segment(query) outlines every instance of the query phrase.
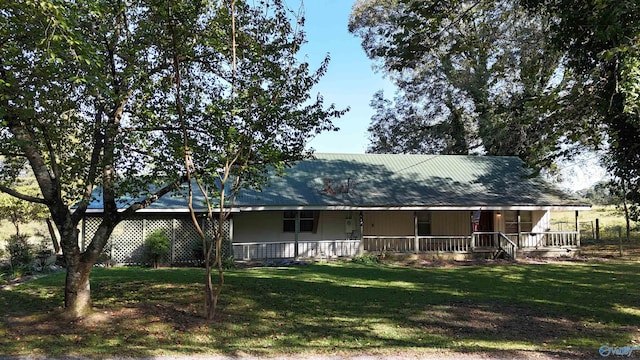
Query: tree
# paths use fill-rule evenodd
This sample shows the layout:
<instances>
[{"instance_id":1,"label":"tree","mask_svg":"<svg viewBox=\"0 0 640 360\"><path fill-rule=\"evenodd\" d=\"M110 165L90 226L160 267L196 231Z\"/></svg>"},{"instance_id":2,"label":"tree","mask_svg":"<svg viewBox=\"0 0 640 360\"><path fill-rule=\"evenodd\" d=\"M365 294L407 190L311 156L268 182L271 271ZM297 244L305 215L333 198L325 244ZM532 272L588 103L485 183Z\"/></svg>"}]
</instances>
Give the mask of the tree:
<instances>
[{"instance_id":1,"label":"tree","mask_svg":"<svg viewBox=\"0 0 640 360\"><path fill-rule=\"evenodd\" d=\"M560 133L555 130L568 122L549 115L553 113L545 104L564 90L570 74L563 72L561 51L545 42L552 17L541 15L532 16L516 1L455 1L363 0L356 3L349 22L349 30L363 39L362 44L367 55L378 62L378 67L398 85L399 91L392 103L377 93L374 103L376 114L369 129L372 140L371 151L426 152L453 154L482 153L492 155L517 155L532 167L551 168L555 156L565 150L558 145L562 136L571 140L585 135L582 127Z\"/></svg>"},{"instance_id":2,"label":"tree","mask_svg":"<svg viewBox=\"0 0 640 360\"><path fill-rule=\"evenodd\" d=\"M306 142L318 132L335 129L330 120L343 114L346 110L336 110L334 106L324 107L322 98L311 99L311 90L325 72L328 64L327 57L315 72L309 72L309 64L298 62L296 55L304 41L303 20L300 14L292 21L282 1L272 0L253 6L241 1L231 0L204 21L206 30L210 25L223 41L216 43L200 43L194 47L184 48L179 45L186 41L180 38L182 24L178 20L170 29L174 69L173 108L176 112L171 117L181 130L181 136L168 138L174 158L182 158L187 173L189 205L193 222L201 238L205 265L205 317L214 319L217 304L224 282L222 251L224 236L223 225L231 214L229 210L241 188L260 188L270 172L280 170L292 163L309 155L305 149ZM214 226L214 241L209 240L206 229L201 228L193 208L194 186L205 196L209 222ZM217 267L218 277L215 287L211 277L212 268ZM189 56L202 60L192 63L182 61ZM217 54L216 58L205 57L201 54Z\"/></svg>"},{"instance_id":3,"label":"tree","mask_svg":"<svg viewBox=\"0 0 640 360\"><path fill-rule=\"evenodd\" d=\"M25 1L7 3L0 13L0 57L4 60L0 70L0 150L3 181L0 190L17 198L46 206L59 233L67 268L65 291L65 315L74 318L81 317L90 311L90 272L117 223L172 189L179 175L163 178L166 184L152 195L148 190L154 174L155 157L148 155L159 150L150 148L149 140L162 122L153 122L151 115L137 113L135 103L146 101L156 93L158 74L168 66L155 49L156 34L163 26L167 11L164 5L138 1L96 0L69 3L61 0ZM100 190L104 208L102 221L85 251L81 252L78 243L78 226L96 189ZM9 181L27 163L35 176L42 196L31 196L11 187ZM120 213L115 201L124 194L140 195L139 200Z\"/></svg>"},{"instance_id":4,"label":"tree","mask_svg":"<svg viewBox=\"0 0 640 360\"><path fill-rule=\"evenodd\" d=\"M525 0L525 4L534 14L546 14L555 18L548 41L567 56L567 67L574 72L576 80L571 91L555 100L565 106L557 107L561 116L586 119L589 126L605 133L607 156L605 162L611 174L625 194L625 203L640 204L640 2L633 0L589 0L585 1L569 0ZM566 106L574 103L580 106Z\"/></svg>"},{"instance_id":5,"label":"tree","mask_svg":"<svg viewBox=\"0 0 640 360\"><path fill-rule=\"evenodd\" d=\"M239 32L239 44L246 43L238 57L238 77L232 82L230 59L231 18L224 3L203 3L199 1L153 1L88 0L70 3L63 0L9 2L0 12L0 123L0 191L21 199L46 206L59 233L67 268L65 288L65 315L74 319L90 312L90 272L116 225L186 181L182 160L178 161L176 155L184 156L184 139L203 182L211 185L227 164L229 176L241 175L245 184L254 185L264 179L265 169L270 165L280 166L303 155L306 142L312 134L333 128L329 118L340 113L331 108L324 109L321 97L305 106L310 88L324 72L326 64L308 76L308 65L288 66L296 53L279 39L287 37L291 24L281 15L263 24L253 18L264 20L273 7L254 8L241 1L238 6L246 31ZM103 207L102 220L85 251L79 251L78 226L94 196L101 198ZM33 172L42 196L30 196L10 186L26 163ZM174 55L178 56L184 82L180 97L173 92L176 61ZM178 98L184 103L184 122L177 121L176 115ZM118 200L124 196L136 199L120 210ZM288 42L298 46L302 39L296 36ZM277 1L277 13L283 13L281 3ZM219 199L227 199L223 189Z\"/></svg>"}]
</instances>

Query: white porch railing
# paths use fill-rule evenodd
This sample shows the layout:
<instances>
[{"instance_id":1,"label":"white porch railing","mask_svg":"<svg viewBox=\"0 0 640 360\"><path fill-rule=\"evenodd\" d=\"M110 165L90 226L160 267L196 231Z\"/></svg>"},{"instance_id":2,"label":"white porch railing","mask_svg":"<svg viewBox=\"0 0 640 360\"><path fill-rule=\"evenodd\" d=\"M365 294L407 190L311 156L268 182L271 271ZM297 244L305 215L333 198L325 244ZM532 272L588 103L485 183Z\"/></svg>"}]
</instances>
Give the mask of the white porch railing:
<instances>
[{"instance_id":1,"label":"white porch railing","mask_svg":"<svg viewBox=\"0 0 640 360\"><path fill-rule=\"evenodd\" d=\"M517 245L506 236L504 234L500 233L499 232L498 240L499 248L506 253L509 259L515 260L517 257Z\"/></svg>"},{"instance_id":2,"label":"white porch railing","mask_svg":"<svg viewBox=\"0 0 640 360\"><path fill-rule=\"evenodd\" d=\"M470 252L471 248L471 236L418 236L418 251L416 251L416 240L415 236L363 236L363 250L369 252L390 252L405 253L428 252L448 252L463 253Z\"/></svg>"},{"instance_id":3,"label":"white porch railing","mask_svg":"<svg viewBox=\"0 0 640 360\"><path fill-rule=\"evenodd\" d=\"M423 252L443 252L466 253L471 251L471 236L429 236L427 237L419 237L420 251Z\"/></svg>"},{"instance_id":4,"label":"white porch railing","mask_svg":"<svg viewBox=\"0 0 640 360\"><path fill-rule=\"evenodd\" d=\"M415 252L415 236L363 236L363 249L367 252L387 252L410 253Z\"/></svg>"},{"instance_id":5,"label":"white porch railing","mask_svg":"<svg viewBox=\"0 0 640 360\"><path fill-rule=\"evenodd\" d=\"M520 248L536 248L559 247L575 247L579 246L578 233L574 231L552 231L550 232L531 232L523 233L522 232L518 240L518 234L507 234L506 236L512 241L519 245Z\"/></svg>"},{"instance_id":6,"label":"white porch railing","mask_svg":"<svg viewBox=\"0 0 640 360\"><path fill-rule=\"evenodd\" d=\"M418 251L416 251L416 238L412 236L364 236L362 240L298 241L298 257L305 258L351 257L358 254L362 242L362 247L365 252L428 253L470 253L476 251L486 251L497 250L500 246L511 256L516 257L516 249L539 248L568 247L579 246L577 232L564 231L565 232L522 233L520 237L520 243L518 247L518 234L502 234L498 232L476 232L469 236L419 236L417 240ZM294 241L277 242L233 243L233 250L234 258L240 260L254 260L296 258Z\"/></svg>"},{"instance_id":7,"label":"white porch railing","mask_svg":"<svg viewBox=\"0 0 640 360\"><path fill-rule=\"evenodd\" d=\"M234 258L240 260L255 260L276 259L295 258L295 241L285 241L283 242L266 242L244 243L233 243L233 250ZM360 244L360 240L329 240L325 241L298 241L298 258L319 258L342 257L351 257L358 254Z\"/></svg>"}]
</instances>

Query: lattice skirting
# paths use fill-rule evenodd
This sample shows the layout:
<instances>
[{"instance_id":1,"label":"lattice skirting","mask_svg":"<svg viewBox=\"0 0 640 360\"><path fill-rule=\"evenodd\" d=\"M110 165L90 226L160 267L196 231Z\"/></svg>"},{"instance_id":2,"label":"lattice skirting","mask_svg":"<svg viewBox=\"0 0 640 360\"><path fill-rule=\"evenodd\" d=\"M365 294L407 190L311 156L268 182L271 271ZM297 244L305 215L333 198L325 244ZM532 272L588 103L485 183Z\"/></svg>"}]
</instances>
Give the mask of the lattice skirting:
<instances>
[{"instance_id":1,"label":"lattice skirting","mask_svg":"<svg viewBox=\"0 0 640 360\"><path fill-rule=\"evenodd\" d=\"M118 224L114 230L105 248L104 252L113 264L144 264L146 260L144 254L144 243L148 234L160 229L171 239L171 250L164 262L173 265L196 265L200 263L202 258L201 251L202 247L201 240L197 234L196 229L190 217L142 217L125 220ZM83 221L80 247L84 250L90 242L98 228L102 218L92 217L86 217ZM228 219L223 225L224 237L222 249L222 257L226 258L233 255L231 245L232 219ZM209 220L203 217L200 224L210 239L214 238L214 231L218 223L217 218L213 226Z\"/></svg>"}]
</instances>

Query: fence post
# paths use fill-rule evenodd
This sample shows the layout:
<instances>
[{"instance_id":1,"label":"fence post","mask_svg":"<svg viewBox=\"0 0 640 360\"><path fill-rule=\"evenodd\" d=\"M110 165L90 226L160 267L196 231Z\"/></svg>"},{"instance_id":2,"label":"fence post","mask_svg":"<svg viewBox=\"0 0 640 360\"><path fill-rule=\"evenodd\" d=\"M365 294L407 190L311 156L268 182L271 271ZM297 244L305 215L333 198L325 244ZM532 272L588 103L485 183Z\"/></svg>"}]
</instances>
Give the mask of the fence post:
<instances>
[{"instance_id":1,"label":"fence post","mask_svg":"<svg viewBox=\"0 0 640 360\"><path fill-rule=\"evenodd\" d=\"M600 240L600 232L599 219L596 218L595 221L596 225L595 230L595 240L598 241Z\"/></svg>"}]
</instances>

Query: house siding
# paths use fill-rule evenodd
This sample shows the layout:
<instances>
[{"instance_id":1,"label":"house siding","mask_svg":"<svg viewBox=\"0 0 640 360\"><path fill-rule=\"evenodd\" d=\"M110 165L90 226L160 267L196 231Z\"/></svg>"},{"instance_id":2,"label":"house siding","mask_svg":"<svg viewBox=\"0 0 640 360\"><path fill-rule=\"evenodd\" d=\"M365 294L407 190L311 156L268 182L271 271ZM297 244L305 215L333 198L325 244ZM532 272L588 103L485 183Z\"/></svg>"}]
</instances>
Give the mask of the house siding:
<instances>
[{"instance_id":1,"label":"house siding","mask_svg":"<svg viewBox=\"0 0 640 360\"><path fill-rule=\"evenodd\" d=\"M460 235L469 235L471 232L471 216L469 211L432 211L432 235L437 236Z\"/></svg>"},{"instance_id":2,"label":"house siding","mask_svg":"<svg viewBox=\"0 0 640 360\"><path fill-rule=\"evenodd\" d=\"M414 236L414 213L411 211L365 211L363 214L363 236Z\"/></svg>"},{"instance_id":3,"label":"house siding","mask_svg":"<svg viewBox=\"0 0 640 360\"><path fill-rule=\"evenodd\" d=\"M262 211L260 212L249 212L234 214L234 243L276 242L295 241L295 233L283 231L283 211ZM318 217L317 232L300 232L298 235L298 241L310 241L333 240L348 239L353 235L346 233L345 220L350 217L354 220L355 225L354 230L359 230L359 216L358 212L348 211L321 211Z\"/></svg>"}]
</instances>

